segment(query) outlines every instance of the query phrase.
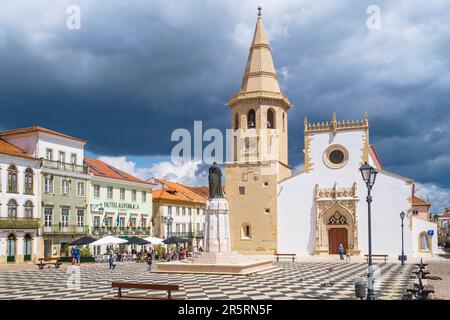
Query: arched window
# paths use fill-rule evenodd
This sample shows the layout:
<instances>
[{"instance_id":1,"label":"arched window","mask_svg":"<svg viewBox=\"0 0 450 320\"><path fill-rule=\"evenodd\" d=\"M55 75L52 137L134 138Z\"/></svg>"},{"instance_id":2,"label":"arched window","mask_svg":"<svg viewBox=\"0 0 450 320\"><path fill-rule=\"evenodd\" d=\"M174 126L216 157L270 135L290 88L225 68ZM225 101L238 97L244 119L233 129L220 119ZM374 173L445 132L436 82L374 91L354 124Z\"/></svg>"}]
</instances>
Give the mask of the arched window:
<instances>
[{"instance_id":1,"label":"arched window","mask_svg":"<svg viewBox=\"0 0 450 320\"><path fill-rule=\"evenodd\" d=\"M431 243L430 238L426 232L423 232L419 234L419 251L431 251Z\"/></svg>"},{"instance_id":2,"label":"arched window","mask_svg":"<svg viewBox=\"0 0 450 320\"><path fill-rule=\"evenodd\" d=\"M8 207L8 217L11 218L17 218L17 203L14 199L12 199L10 200L9 201L7 205Z\"/></svg>"},{"instance_id":3,"label":"arched window","mask_svg":"<svg viewBox=\"0 0 450 320\"><path fill-rule=\"evenodd\" d=\"M248 129L252 128L256 128L256 117L255 112L252 108L248 113L247 118L247 127Z\"/></svg>"},{"instance_id":4,"label":"arched window","mask_svg":"<svg viewBox=\"0 0 450 320\"><path fill-rule=\"evenodd\" d=\"M282 123L283 129L282 127L284 133L286 130L286 117L284 111L282 117L283 125Z\"/></svg>"},{"instance_id":5,"label":"arched window","mask_svg":"<svg viewBox=\"0 0 450 320\"><path fill-rule=\"evenodd\" d=\"M241 226L241 238L244 239L251 239L252 235L251 225L248 223L243 223Z\"/></svg>"},{"instance_id":6,"label":"arched window","mask_svg":"<svg viewBox=\"0 0 450 320\"><path fill-rule=\"evenodd\" d=\"M32 217L33 219L33 208L34 206L32 202L33 201L27 200L24 205L25 209L25 218L31 219Z\"/></svg>"},{"instance_id":7,"label":"arched window","mask_svg":"<svg viewBox=\"0 0 450 320\"><path fill-rule=\"evenodd\" d=\"M347 219L341 213L337 212L335 212L330 218L328 222L329 225L346 225L347 223Z\"/></svg>"},{"instance_id":8,"label":"arched window","mask_svg":"<svg viewBox=\"0 0 450 320\"><path fill-rule=\"evenodd\" d=\"M27 168L25 171L25 179L24 183L25 187L25 193L28 194L33 194L33 171L31 168Z\"/></svg>"},{"instance_id":9,"label":"arched window","mask_svg":"<svg viewBox=\"0 0 450 320\"><path fill-rule=\"evenodd\" d=\"M18 179L17 180L18 172L17 168L15 165L11 164L8 169L8 187L7 185L8 192L15 193L19 192L18 191L17 185Z\"/></svg>"},{"instance_id":10,"label":"arched window","mask_svg":"<svg viewBox=\"0 0 450 320\"><path fill-rule=\"evenodd\" d=\"M234 117L234 127L235 131L237 129L239 129L239 115L237 112Z\"/></svg>"},{"instance_id":11,"label":"arched window","mask_svg":"<svg viewBox=\"0 0 450 320\"><path fill-rule=\"evenodd\" d=\"M276 128L275 127L274 116L274 111L271 109L270 108L267 112L267 128L272 129Z\"/></svg>"}]
</instances>

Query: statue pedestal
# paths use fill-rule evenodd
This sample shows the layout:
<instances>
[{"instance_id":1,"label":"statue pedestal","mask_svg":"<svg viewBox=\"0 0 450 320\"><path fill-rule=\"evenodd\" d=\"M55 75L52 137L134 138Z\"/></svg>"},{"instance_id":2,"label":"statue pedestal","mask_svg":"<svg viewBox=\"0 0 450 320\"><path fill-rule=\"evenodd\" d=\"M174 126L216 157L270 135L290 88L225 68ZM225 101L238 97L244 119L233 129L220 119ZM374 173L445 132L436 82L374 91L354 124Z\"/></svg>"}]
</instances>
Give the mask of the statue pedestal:
<instances>
[{"instance_id":1,"label":"statue pedestal","mask_svg":"<svg viewBox=\"0 0 450 320\"><path fill-rule=\"evenodd\" d=\"M227 201L223 198L213 198L207 202L206 210L204 234L204 246L203 248L205 252L215 253L222 252L231 252L230 237L228 207Z\"/></svg>"},{"instance_id":2,"label":"statue pedestal","mask_svg":"<svg viewBox=\"0 0 450 320\"><path fill-rule=\"evenodd\" d=\"M219 197L208 200L207 204L205 222L204 252L198 253L184 261L166 262L156 263L156 272L161 273L193 273L216 274L223 274L244 275L256 273L266 273L280 270L280 268L274 265L271 258L261 257L243 256L236 252L231 252L231 246L229 225L228 204L225 198Z\"/></svg>"}]
</instances>

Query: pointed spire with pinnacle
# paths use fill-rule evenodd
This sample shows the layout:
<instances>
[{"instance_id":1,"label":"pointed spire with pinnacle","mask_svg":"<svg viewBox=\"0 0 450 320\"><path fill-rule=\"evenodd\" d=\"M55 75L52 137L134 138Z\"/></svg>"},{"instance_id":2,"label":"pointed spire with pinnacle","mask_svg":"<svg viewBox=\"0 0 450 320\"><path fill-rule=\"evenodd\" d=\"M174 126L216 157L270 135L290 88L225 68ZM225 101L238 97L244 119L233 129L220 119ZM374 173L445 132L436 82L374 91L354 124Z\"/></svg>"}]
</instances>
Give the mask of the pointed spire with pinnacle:
<instances>
[{"instance_id":1,"label":"pointed spire with pinnacle","mask_svg":"<svg viewBox=\"0 0 450 320\"><path fill-rule=\"evenodd\" d=\"M258 6L258 16L254 34L247 61L246 67L242 81L240 93L231 98L228 104L231 106L241 99L248 98L258 98L265 97L283 101L283 103L287 108L291 105L288 99L281 93L273 61L270 50L270 46L265 34L261 12L262 8Z\"/></svg>"}]
</instances>

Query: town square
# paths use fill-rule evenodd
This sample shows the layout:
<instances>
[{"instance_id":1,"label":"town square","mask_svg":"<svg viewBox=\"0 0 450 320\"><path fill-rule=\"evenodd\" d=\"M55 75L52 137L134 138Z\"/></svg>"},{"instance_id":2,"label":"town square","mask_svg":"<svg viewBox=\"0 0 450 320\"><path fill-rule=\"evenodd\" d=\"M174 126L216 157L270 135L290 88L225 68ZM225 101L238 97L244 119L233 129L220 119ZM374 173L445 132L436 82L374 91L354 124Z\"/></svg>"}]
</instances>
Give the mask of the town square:
<instances>
[{"instance_id":1,"label":"town square","mask_svg":"<svg viewBox=\"0 0 450 320\"><path fill-rule=\"evenodd\" d=\"M423 38L436 43L436 50L442 46L439 36L429 40L409 18L416 13L395 4L365 4L354 9L364 18L346 17L355 21L355 29L338 22L328 36L342 40L333 48L318 30L318 40L310 40L302 28L326 24L328 12L340 19L339 9L324 0L325 10L316 2L305 1L238 5L235 1L202 4L134 3L123 2L124 11L112 3L110 9L136 21L112 22L107 33L105 20L99 19L96 5L60 3L56 5L40 0L62 12L31 30L18 29L13 19L0 19L0 47L12 65L38 64L43 70L28 73L24 67L16 70L25 85L18 91L10 85L0 85L0 107L4 116L0 121L0 300L436 300L450 300L450 208L448 114L448 56L435 59L421 69L408 72L422 60L439 55L422 42L431 51L411 61L401 56L402 44L392 40L390 49L374 47L360 66L356 66L366 40L381 44L378 34L401 38L402 27L393 16L411 23L404 40L405 45ZM9 51L14 33L27 32L24 49L30 60ZM212 309L189 309L188 305L178 313L211 316ZM216 27L208 14L189 16L190 6L219 16ZM9 3L6 10L29 13L31 6ZM269 314L272 309L241 309L233 306L233 312ZM68 60L71 74L56 70L57 62ZM122 43L112 31L130 32ZM145 26L152 43L134 28ZM435 3L431 8L442 15L444 4ZM17 76L5 63L7 78ZM379 65L367 67L366 63L380 58ZM48 89L40 77L46 78L53 87ZM300 9L301 22L292 9ZM419 76L422 85L411 85ZM436 75L428 77L424 74L438 70ZM343 85L355 76L354 84Z\"/></svg>"}]
</instances>

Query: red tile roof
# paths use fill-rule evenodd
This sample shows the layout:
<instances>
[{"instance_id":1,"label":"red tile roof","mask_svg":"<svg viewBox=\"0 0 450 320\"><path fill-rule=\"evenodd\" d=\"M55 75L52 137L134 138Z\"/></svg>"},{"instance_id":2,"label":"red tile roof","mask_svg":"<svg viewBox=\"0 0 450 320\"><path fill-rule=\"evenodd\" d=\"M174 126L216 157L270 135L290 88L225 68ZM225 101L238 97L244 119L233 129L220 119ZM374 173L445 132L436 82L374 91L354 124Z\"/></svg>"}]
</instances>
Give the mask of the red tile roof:
<instances>
[{"instance_id":1,"label":"red tile roof","mask_svg":"<svg viewBox=\"0 0 450 320\"><path fill-rule=\"evenodd\" d=\"M370 144L369 147L369 152L373 159L378 170L383 170L383 167L377 152L374 146Z\"/></svg>"},{"instance_id":2,"label":"red tile roof","mask_svg":"<svg viewBox=\"0 0 450 320\"><path fill-rule=\"evenodd\" d=\"M14 156L32 159L37 159L32 156L24 151L4 140L0 138L0 153Z\"/></svg>"},{"instance_id":3,"label":"red tile roof","mask_svg":"<svg viewBox=\"0 0 450 320\"><path fill-rule=\"evenodd\" d=\"M85 165L87 165L90 173L94 174L96 176L104 177L134 182L143 183L147 183L142 180L123 171L111 166L106 163L96 159L89 158L85 158L84 161Z\"/></svg>"},{"instance_id":4,"label":"red tile roof","mask_svg":"<svg viewBox=\"0 0 450 320\"><path fill-rule=\"evenodd\" d=\"M55 135L74 140L86 143L88 141L61 133L42 127L38 126L33 126L31 127L21 128L2 131L0 131L0 136L7 136L26 133L39 132L44 132L46 133Z\"/></svg>"},{"instance_id":5,"label":"red tile roof","mask_svg":"<svg viewBox=\"0 0 450 320\"><path fill-rule=\"evenodd\" d=\"M205 186L200 186L202 187L186 187L188 188L194 192L205 198L208 198L209 196L209 187Z\"/></svg>"},{"instance_id":6,"label":"red tile roof","mask_svg":"<svg viewBox=\"0 0 450 320\"><path fill-rule=\"evenodd\" d=\"M416 196L413 196L412 201L412 205L423 206L431 206L431 204L430 203L425 201L421 199Z\"/></svg>"},{"instance_id":7,"label":"red tile roof","mask_svg":"<svg viewBox=\"0 0 450 320\"><path fill-rule=\"evenodd\" d=\"M207 197L203 196L200 194L195 192L190 188L178 183L160 179L154 179L165 185L164 189L158 190L154 190L152 194L153 199L158 200L158 199L163 200L173 200L189 202L202 203L206 203Z\"/></svg>"}]
</instances>

